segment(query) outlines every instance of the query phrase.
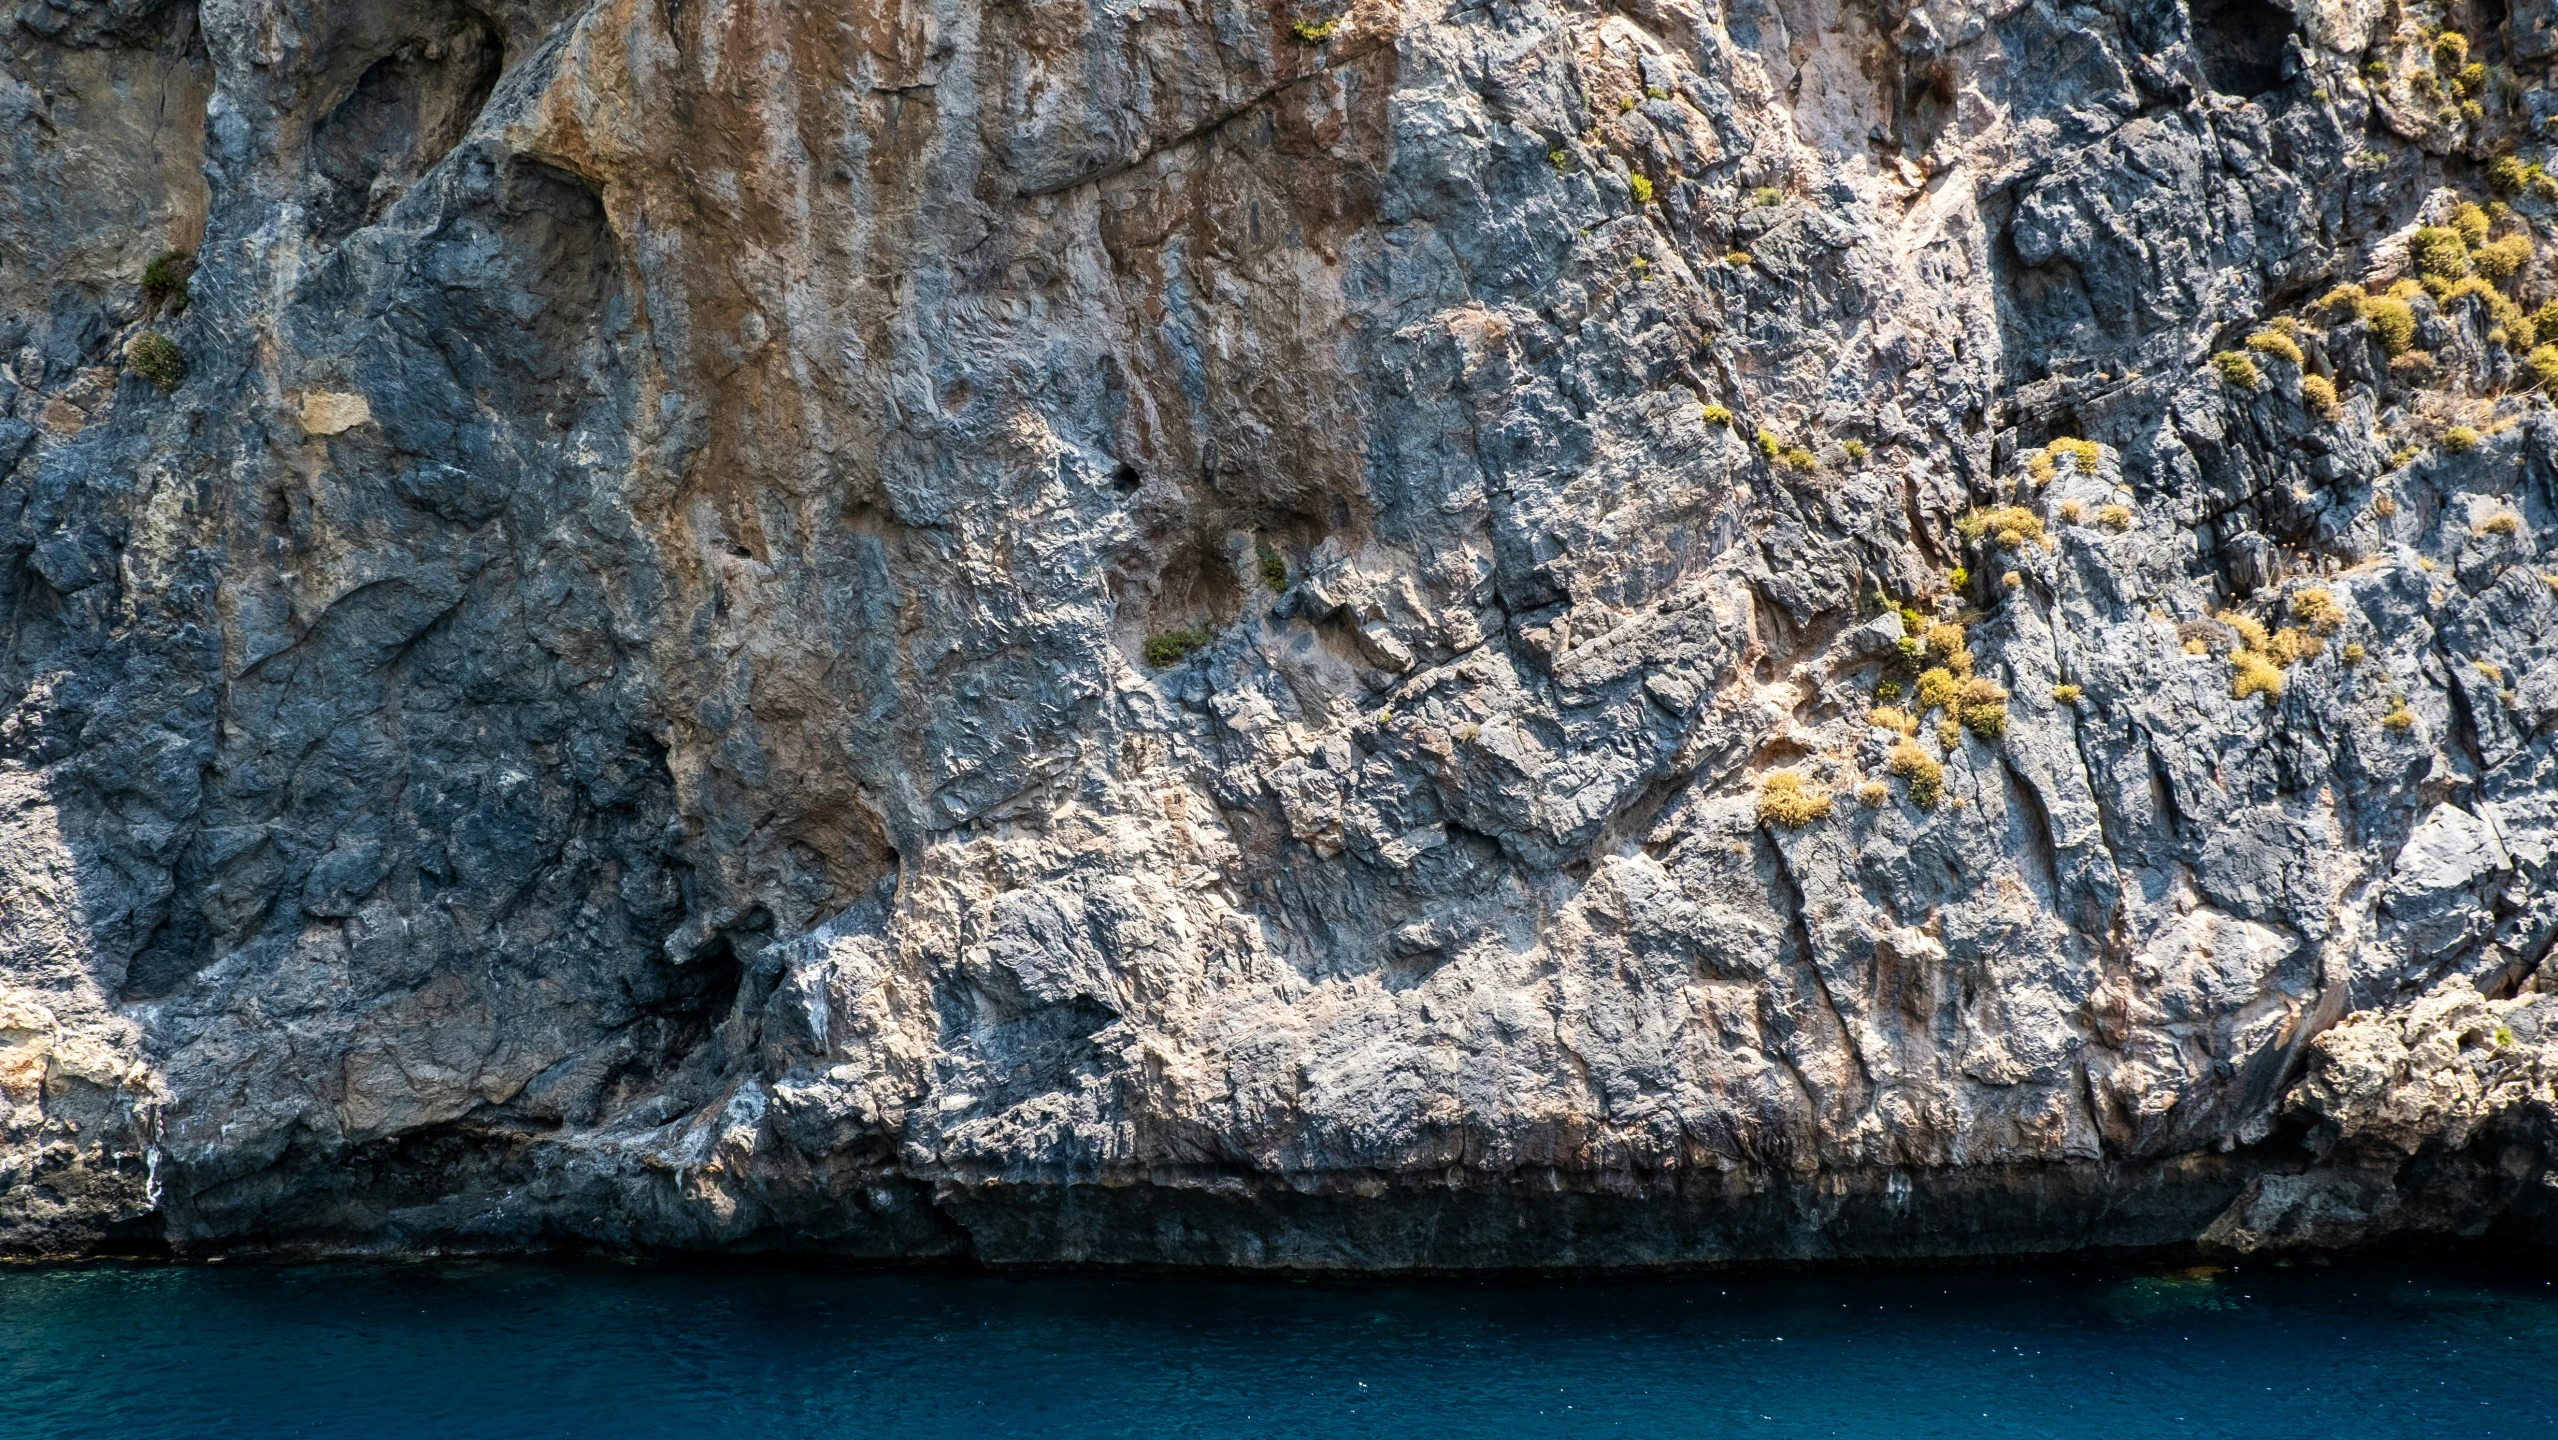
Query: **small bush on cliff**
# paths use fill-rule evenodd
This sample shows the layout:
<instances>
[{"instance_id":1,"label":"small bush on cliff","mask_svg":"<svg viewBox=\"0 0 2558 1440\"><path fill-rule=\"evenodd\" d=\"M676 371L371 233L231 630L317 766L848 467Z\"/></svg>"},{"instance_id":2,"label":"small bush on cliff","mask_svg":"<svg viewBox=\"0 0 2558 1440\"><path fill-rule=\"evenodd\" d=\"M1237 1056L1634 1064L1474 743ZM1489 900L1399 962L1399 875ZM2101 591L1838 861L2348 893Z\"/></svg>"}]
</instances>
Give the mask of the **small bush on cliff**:
<instances>
[{"instance_id":1,"label":"small bush on cliff","mask_svg":"<svg viewBox=\"0 0 2558 1440\"><path fill-rule=\"evenodd\" d=\"M127 345L126 358L129 366L137 374L165 392L173 390L185 378L187 367L183 354L174 342L155 332L144 332Z\"/></svg>"},{"instance_id":2,"label":"small bush on cliff","mask_svg":"<svg viewBox=\"0 0 2558 1440\"><path fill-rule=\"evenodd\" d=\"M1985 677L1976 676L1964 683L1958 700L1957 715L1963 727L1985 740L1995 740L2003 734L2007 719L2008 692Z\"/></svg>"},{"instance_id":3,"label":"small bush on cliff","mask_svg":"<svg viewBox=\"0 0 2558 1440\"><path fill-rule=\"evenodd\" d=\"M1256 538L1255 543L1256 560L1259 572L1266 587L1275 592L1284 590L1288 583L1289 567L1283 554L1266 539Z\"/></svg>"},{"instance_id":4,"label":"small bush on cliff","mask_svg":"<svg viewBox=\"0 0 2558 1440\"><path fill-rule=\"evenodd\" d=\"M1629 185L1635 202L1639 205L1650 205L1655 197L1655 188L1653 182L1644 175L1637 173L1629 176Z\"/></svg>"},{"instance_id":5,"label":"small bush on cliff","mask_svg":"<svg viewBox=\"0 0 2558 1440\"><path fill-rule=\"evenodd\" d=\"M2477 534L2509 537L2518 535L2522 527L2520 517L2512 511L2499 511L2477 527Z\"/></svg>"},{"instance_id":6,"label":"small bush on cliff","mask_svg":"<svg viewBox=\"0 0 2558 1440\"><path fill-rule=\"evenodd\" d=\"M153 259L144 268L141 283L141 293L146 302L174 313L183 313L190 301L189 286L194 267L192 255L182 250L171 250Z\"/></svg>"},{"instance_id":7,"label":"small bush on cliff","mask_svg":"<svg viewBox=\"0 0 2558 1440\"><path fill-rule=\"evenodd\" d=\"M2401 298L2384 297L2363 300L2358 306L2358 312L2375 338L2379 340L2386 354L2394 357L2406 354L2414 339L2416 322L2412 308Z\"/></svg>"},{"instance_id":8,"label":"small bush on cliff","mask_svg":"<svg viewBox=\"0 0 2558 1440\"><path fill-rule=\"evenodd\" d=\"M1887 768L1906 781L1912 802L1924 809L1934 809L1943 793L1943 766L1914 741L1905 739L1893 746L1887 757Z\"/></svg>"},{"instance_id":9,"label":"small bush on cliff","mask_svg":"<svg viewBox=\"0 0 2558 1440\"><path fill-rule=\"evenodd\" d=\"M1340 23L1340 18L1336 17L1319 23L1297 20L1291 26L1291 34L1301 42L1311 44L1321 44L1331 37Z\"/></svg>"},{"instance_id":10,"label":"small bush on cliff","mask_svg":"<svg viewBox=\"0 0 2558 1440\"><path fill-rule=\"evenodd\" d=\"M2534 386L2547 390L2558 391L2558 345L2542 344L2530 350L2525 358L2524 368Z\"/></svg>"},{"instance_id":11,"label":"small bush on cliff","mask_svg":"<svg viewBox=\"0 0 2558 1440\"><path fill-rule=\"evenodd\" d=\"M1796 771L1774 771L1764 778L1758 802L1758 816L1761 823L1790 829L1802 828L1830 815L1833 801L1827 792L1808 784L1804 776Z\"/></svg>"},{"instance_id":12,"label":"small bush on cliff","mask_svg":"<svg viewBox=\"0 0 2558 1440\"><path fill-rule=\"evenodd\" d=\"M2225 382L2241 390L2254 390L2259 385L2261 378L2258 368L2250 357L2240 352L2223 351L2213 355L2211 363Z\"/></svg>"},{"instance_id":13,"label":"small bush on cliff","mask_svg":"<svg viewBox=\"0 0 2558 1440\"><path fill-rule=\"evenodd\" d=\"M2001 548L2014 549L2030 541L2050 549L2051 543L2041 518L2032 511L2020 506L2000 506L1973 510L1956 521L1957 532L1968 541L1978 541L1985 535L1992 536Z\"/></svg>"},{"instance_id":14,"label":"small bush on cliff","mask_svg":"<svg viewBox=\"0 0 2558 1440\"><path fill-rule=\"evenodd\" d=\"M1961 625L1941 621L1928 624L1925 634L1928 656L1957 677L1970 674L1973 662L1967 647L1965 630Z\"/></svg>"},{"instance_id":15,"label":"small bush on cliff","mask_svg":"<svg viewBox=\"0 0 2558 1440\"><path fill-rule=\"evenodd\" d=\"M2461 237L2464 243L2473 247L2485 243L2491 225L2490 218L2482 208L2474 202L2464 202L2455 207L2448 218L2448 223Z\"/></svg>"},{"instance_id":16,"label":"small bush on cliff","mask_svg":"<svg viewBox=\"0 0 2558 1440\"><path fill-rule=\"evenodd\" d=\"M1866 780L1857 787L1857 796L1860 802L1869 808L1879 808L1887 802L1890 796L1889 785L1879 780Z\"/></svg>"},{"instance_id":17,"label":"small bush on cliff","mask_svg":"<svg viewBox=\"0 0 2558 1440\"><path fill-rule=\"evenodd\" d=\"M2064 683L2053 686L2052 699L2056 705L2064 707L2075 707L2080 701L2083 694L2082 687L2075 684Z\"/></svg>"},{"instance_id":18,"label":"small bush on cliff","mask_svg":"<svg viewBox=\"0 0 2558 1440\"><path fill-rule=\"evenodd\" d=\"M1143 645L1143 656L1148 666L1159 669L1178 665L1196 651L1209 643L1213 637L1206 628L1191 628L1161 633L1148 638Z\"/></svg>"},{"instance_id":19,"label":"small bush on cliff","mask_svg":"<svg viewBox=\"0 0 2558 1440\"><path fill-rule=\"evenodd\" d=\"M2110 504L2100 508L2098 515L2099 523L2106 528L2117 531L2129 530L2133 520L2132 512L2126 505Z\"/></svg>"},{"instance_id":20,"label":"small bush on cliff","mask_svg":"<svg viewBox=\"0 0 2558 1440\"><path fill-rule=\"evenodd\" d=\"M2230 656L2233 669L2232 690L2233 697L2242 700L2261 693L2270 702L2281 697L2285 681L2280 669L2269 657L2251 650L2241 650Z\"/></svg>"},{"instance_id":21,"label":"small bush on cliff","mask_svg":"<svg viewBox=\"0 0 2558 1440\"><path fill-rule=\"evenodd\" d=\"M2503 281L2518 272L2530 259L2533 253L2533 244L2528 234L2516 233L2491 242L2477 249L2471 258L2480 273L2494 280Z\"/></svg>"},{"instance_id":22,"label":"small bush on cliff","mask_svg":"<svg viewBox=\"0 0 2558 1440\"><path fill-rule=\"evenodd\" d=\"M2334 419L2342 412L2334 382L2327 377L2311 374L2302 376L2301 388L2304 401L2313 411L2326 418Z\"/></svg>"},{"instance_id":23,"label":"small bush on cliff","mask_svg":"<svg viewBox=\"0 0 2558 1440\"><path fill-rule=\"evenodd\" d=\"M1703 408L1702 417L1707 425L1729 429L1733 421L1733 413L1726 407L1719 404L1708 404Z\"/></svg>"},{"instance_id":24,"label":"small bush on cliff","mask_svg":"<svg viewBox=\"0 0 2558 1440\"><path fill-rule=\"evenodd\" d=\"M2381 722L2384 728L2394 733L2405 733L2414 727L2416 717L2404 700L2395 701L2394 708L2385 715Z\"/></svg>"},{"instance_id":25,"label":"small bush on cliff","mask_svg":"<svg viewBox=\"0 0 2558 1440\"><path fill-rule=\"evenodd\" d=\"M2295 592L2288 604L2294 618L2321 635L2334 635L2343 624L2345 613L2330 591L2324 588L2311 587Z\"/></svg>"},{"instance_id":26,"label":"small bush on cliff","mask_svg":"<svg viewBox=\"0 0 2558 1440\"><path fill-rule=\"evenodd\" d=\"M1923 672L1917 681L1916 700L1921 715L1953 705L1960 692L1959 683L1949 669L1935 666Z\"/></svg>"},{"instance_id":27,"label":"small bush on cliff","mask_svg":"<svg viewBox=\"0 0 2558 1440\"><path fill-rule=\"evenodd\" d=\"M2420 275L2448 281L2467 276L2473 268L2469 248L2459 231L2447 226L2424 226L2415 231L2408 243L2408 255Z\"/></svg>"},{"instance_id":28,"label":"small bush on cliff","mask_svg":"<svg viewBox=\"0 0 2558 1440\"><path fill-rule=\"evenodd\" d=\"M2463 425L2454 425L2445 430L2441 438L2442 449L2451 454L2464 454L2475 449L2480 442L2480 433L2473 428Z\"/></svg>"},{"instance_id":29,"label":"small bush on cliff","mask_svg":"<svg viewBox=\"0 0 2558 1440\"><path fill-rule=\"evenodd\" d=\"M2084 519L2084 503L2074 499L2061 502L2057 510L2059 519L2066 524L2078 524Z\"/></svg>"},{"instance_id":30,"label":"small bush on cliff","mask_svg":"<svg viewBox=\"0 0 2558 1440\"><path fill-rule=\"evenodd\" d=\"M2289 335L2273 329L2256 331L2246 338L2246 349L2281 359L2296 368L2305 364L2305 356L2297 342Z\"/></svg>"}]
</instances>

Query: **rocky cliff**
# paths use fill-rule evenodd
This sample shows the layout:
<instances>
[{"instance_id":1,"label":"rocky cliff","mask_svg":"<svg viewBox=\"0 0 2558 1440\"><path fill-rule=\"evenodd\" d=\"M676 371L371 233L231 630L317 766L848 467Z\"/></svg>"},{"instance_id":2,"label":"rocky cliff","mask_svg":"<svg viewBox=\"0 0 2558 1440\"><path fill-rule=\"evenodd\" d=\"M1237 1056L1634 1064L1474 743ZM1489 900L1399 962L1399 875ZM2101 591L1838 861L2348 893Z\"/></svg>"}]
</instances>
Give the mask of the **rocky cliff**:
<instances>
[{"instance_id":1,"label":"rocky cliff","mask_svg":"<svg viewBox=\"0 0 2558 1440\"><path fill-rule=\"evenodd\" d=\"M2558 168L2554 0L1729 1L1353 0L21 0L0 52L0 1254L636 1246L1242 1266L1587 1265L2164 1247L2351 1247L2419 1234L2558 1243L2558 554Z\"/></svg>"}]
</instances>

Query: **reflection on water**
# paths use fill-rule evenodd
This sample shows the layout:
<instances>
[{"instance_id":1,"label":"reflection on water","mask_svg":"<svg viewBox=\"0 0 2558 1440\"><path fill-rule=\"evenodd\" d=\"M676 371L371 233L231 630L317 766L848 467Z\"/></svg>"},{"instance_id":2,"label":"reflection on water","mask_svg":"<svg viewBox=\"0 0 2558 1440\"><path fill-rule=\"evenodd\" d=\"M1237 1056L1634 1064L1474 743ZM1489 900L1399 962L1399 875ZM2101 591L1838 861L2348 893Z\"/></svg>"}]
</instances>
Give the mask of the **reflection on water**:
<instances>
[{"instance_id":1,"label":"reflection on water","mask_svg":"<svg viewBox=\"0 0 2558 1440\"><path fill-rule=\"evenodd\" d=\"M2242 1297L2233 1271L2225 1267L2197 1266L2126 1278L2112 1285L2105 1293L2106 1307L2119 1319L2129 1321L2152 1320L2182 1312L2234 1309Z\"/></svg>"},{"instance_id":2,"label":"reflection on water","mask_svg":"<svg viewBox=\"0 0 2558 1440\"><path fill-rule=\"evenodd\" d=\"M2484 1267L2052 1269L1746 1275L1610 1283L1261 1281L687 1269L647 1266L422 1262L394 1266L0 1269L0 1437L205 1437L780 1437L1737 1436L2468 1437L2558 1435L2558 1291L2543 1274Z\"/></svg>"}]
</instances>

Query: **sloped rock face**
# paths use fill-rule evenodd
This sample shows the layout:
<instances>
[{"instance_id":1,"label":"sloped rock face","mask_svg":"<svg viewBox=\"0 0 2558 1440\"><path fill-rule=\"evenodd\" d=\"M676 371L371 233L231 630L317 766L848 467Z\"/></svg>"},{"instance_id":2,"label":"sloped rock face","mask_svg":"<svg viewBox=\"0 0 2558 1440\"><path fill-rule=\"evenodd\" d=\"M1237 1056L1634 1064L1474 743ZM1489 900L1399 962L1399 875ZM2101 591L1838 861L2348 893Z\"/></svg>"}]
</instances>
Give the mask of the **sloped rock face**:
<instances>
[{"instance_id":1,"label":"sloped rock face","mask_svg":"<svg viewBox=\"0 0 2558 1440\"><path fill-rule=\"evenodd\" d=\"M2420 1234L2556 1239L2558 839L2558 418L2537 391L2558 185L2538 170L2558 12L2327 4L1561 6L524 3L30 1L1 41L0 358L0 1252L497 1249L576 1244L1239 1266L1623 1265L2189 1246L2328 1248Z\"/></svg>"}]
</instances>

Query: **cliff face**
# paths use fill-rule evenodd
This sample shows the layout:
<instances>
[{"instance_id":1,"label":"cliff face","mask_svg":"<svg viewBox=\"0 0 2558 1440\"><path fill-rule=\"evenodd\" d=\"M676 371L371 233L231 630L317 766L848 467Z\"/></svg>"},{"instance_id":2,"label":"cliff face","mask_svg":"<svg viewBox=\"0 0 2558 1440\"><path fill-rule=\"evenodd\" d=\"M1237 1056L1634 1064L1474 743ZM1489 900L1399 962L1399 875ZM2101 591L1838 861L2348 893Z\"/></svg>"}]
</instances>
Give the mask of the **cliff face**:
<instances>
[{"instance_id":1,"label":"cliff face","mask_svg":"<svg viewBox=\"0 0 2558 1440\"><path fill-rule=\"evenodd\" d=\"M2416 1232L2558 1240L2558 629L2556 348L2558 184L2539 170L2558 31L2552 0L2021 3L1227 4L702 0L26 0L0 61L0 1252L630 1245L1233 1265L1597 1264L2177 1245L2348 1246Z\"/></svg>"}]
</instances>

